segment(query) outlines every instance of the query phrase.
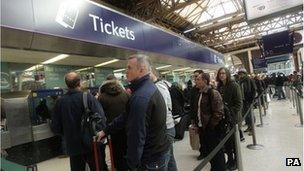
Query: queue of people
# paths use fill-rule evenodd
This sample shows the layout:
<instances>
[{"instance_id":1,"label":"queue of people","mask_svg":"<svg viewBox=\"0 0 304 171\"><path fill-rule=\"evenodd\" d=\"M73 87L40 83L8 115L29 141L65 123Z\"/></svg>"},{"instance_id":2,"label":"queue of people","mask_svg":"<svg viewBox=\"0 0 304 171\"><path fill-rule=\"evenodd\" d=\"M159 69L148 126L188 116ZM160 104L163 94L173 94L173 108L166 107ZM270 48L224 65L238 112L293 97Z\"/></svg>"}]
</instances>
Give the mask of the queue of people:
<instances>
[{"instance_id":1,"label":"queue of people","mask_svg":"<svg viewBox=\"0 0 304 171\"><path fill-rule=\"evenodd\" d=\"M271 84L269 79L260 77L250 78L245 70L240 70L234 78L228 69L223 67L218 70L216 77L217 84L211 83L210 75L202 70L197 70L193 72L194 86L190 80L184 92L175 84L170 85L159 77L158 73L151 63L148 56L140 54L129 56L126 72L127 81L130 83L127 89L116 79L114 75L108 76L106 81L101 85L95 97L89 94L87 96L87 102L89 110L100 118L96 130L96 139L92 141L103 142L106 137L111 134L113 157L113 164L117 171L134 170L143 171L147 170L174 171L178 170L174 154L175 123L173 117L174 113L183 113L184 103L189 103L189 113L191 120L191 124L197 127L199 131L200 145L198 160L202 160L215 148L225 135L223 128L224 121L227 116L227 107L231 113L231 124L238 124L241 129L242 118L246 113L257 96ZM85 171L85 164L89 165L91 171L97 170L94 161L92 147L83 144L83 120L82 116L86 109L83 104L84 98L81 88L81 81L79 75L73 71L65 75L65 81L69 91L56 102L54 115L52 117L51 127L54 133L60 134L66 142L67 153L70 158L71 171ZM210 161L212 171L237 170L237 156L234 137L232 135L223 148ZM99 143L100 158L99 163L103 171L108 169L106 162L105 144ZM244 118L247 126L246 133L252 134L251 122L256 119L250 113ZM244 140L243 131L239 129L241 141ZM229 158L225 161L225 152Z\"/></svg>"}]
</instances>

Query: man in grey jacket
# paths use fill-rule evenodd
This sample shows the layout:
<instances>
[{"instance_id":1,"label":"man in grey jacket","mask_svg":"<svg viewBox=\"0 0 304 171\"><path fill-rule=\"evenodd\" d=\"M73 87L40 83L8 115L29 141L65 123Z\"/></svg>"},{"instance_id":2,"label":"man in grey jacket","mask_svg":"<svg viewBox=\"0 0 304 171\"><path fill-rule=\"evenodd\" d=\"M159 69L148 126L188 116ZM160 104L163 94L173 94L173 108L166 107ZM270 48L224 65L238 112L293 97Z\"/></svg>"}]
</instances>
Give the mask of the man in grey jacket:
<instances>
[{"instance_id":1,"label":"man in grey jacket","mask_svg":"<svg viewBox=\"0 0 304 171\"><path fill-rule=\"evenodd\" d=\"M156 86L162 95L165 101L167 109L166 124L166 132L170 141L170 159L168 165L168 170L171 171L177 171L177 167L176 162L174 156L173 150L173 146L175 134L175 127L174 120L172 114L172 103L170 93L168 89L167 84L162 80L158 79L158 75L157 72L154 67L152 67L150 75L150 79L154 82Z\"/></svg>"}]
</instances>

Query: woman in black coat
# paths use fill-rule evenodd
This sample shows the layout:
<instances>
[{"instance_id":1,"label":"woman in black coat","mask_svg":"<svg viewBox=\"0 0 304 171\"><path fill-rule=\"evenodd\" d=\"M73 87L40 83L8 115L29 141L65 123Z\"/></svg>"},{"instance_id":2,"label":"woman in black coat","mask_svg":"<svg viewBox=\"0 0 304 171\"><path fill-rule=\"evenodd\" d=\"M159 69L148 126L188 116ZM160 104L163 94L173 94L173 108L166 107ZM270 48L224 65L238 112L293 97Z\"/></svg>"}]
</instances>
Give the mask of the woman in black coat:
<instances>
[{"instance_id":1,"label":"woman in black coat","mask_svg":"<svg viewBox=\"0 0 304 171\"><path fill-rule=\"evenodd\" d=\"M218 71L216 79L218 83L218 87L217 88L221 95L224 102L229 108L231 110L233 115L234 123L238 123L242 120L241 119L240 113L242 108L242 99L241 90L239 86L235 81L231 80L231 76L230 72L227 68L223 67L218 70ZM227 142L225 146L228 157L227 168L230 170L235 170L237 165L236 164L236 152L235 145L234 136L231 136L231 137Z\"/></svg>"}]
</instances>

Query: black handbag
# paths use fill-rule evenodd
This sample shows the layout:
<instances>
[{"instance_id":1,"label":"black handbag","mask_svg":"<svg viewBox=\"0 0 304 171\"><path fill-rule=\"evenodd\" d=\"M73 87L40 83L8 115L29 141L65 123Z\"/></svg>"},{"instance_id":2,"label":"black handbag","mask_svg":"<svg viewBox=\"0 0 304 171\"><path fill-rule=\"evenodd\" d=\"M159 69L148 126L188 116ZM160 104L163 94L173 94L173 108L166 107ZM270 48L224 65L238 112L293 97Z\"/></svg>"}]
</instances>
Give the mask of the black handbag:
<instances>
[{"instance_id":1,"label":"black handbag","mask_svg":"<svg viewBox=\"0 0 304 171\"><path fill-rule=\"evenodd\" d=\"M94 136L96 136L97 132L101 130L102 120L102 119L99 113L94 113L89 109L88 104L88 96L86 92L84 92L83 95L83 104L85 109L85 113L82 115L81 122L81 130L83 145L88 148L91 148L93 141Z\"/></svg>"}]
</instances>

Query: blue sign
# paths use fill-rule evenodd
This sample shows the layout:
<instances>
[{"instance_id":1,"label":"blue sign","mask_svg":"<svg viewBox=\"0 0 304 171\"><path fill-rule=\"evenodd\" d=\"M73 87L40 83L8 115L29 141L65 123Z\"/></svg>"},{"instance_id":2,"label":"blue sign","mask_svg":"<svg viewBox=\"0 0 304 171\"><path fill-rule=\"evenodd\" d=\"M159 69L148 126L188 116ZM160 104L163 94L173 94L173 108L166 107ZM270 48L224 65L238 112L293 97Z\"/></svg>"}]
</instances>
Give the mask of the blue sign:
<instances>
[{"instance_id":1,"label":"blue sign","mask_svg":"<svg viewBox=\"0 0 304 171\"><path fill-rule=\"evenodd\" d=\"M267 64L265 59L263 58L260 58L256 59L252 59L252 64L254 69L267 68Z\"/></svg>"},{"instance_id":2,"label":"blue sign","mask_svg":"<svg viewBox=\"0 0 304 171\"><path fill-rule=\"evenodd\" d=\"M269 57L293 52L293 32L285 31L281 32L280 32L268 35L262 37L263 52L265 56L265 57Z\"/></svg>"},{"instance_id":3,"label":"blue sign","mask_svg":"<svg viewBox=\"0 0 304 171\"><path fill-rule=\"evenodd\" d=\"M268 58L266 58L267 64L280 62L283 61L288 61L289 59L290 54L284 54L286 55L281 55Z\"/></svg>"},{"instance_id":4,"label":"blue sign","mask_svg":"<svg viewBox=\"0 0 304 171\"><path fill-rule=\"evenodd\" d=\"M128 16L91 1L83 0L54 0L50 1L40 0L3 0L1 7L2 12L1 21L1 26L62 37L111 46L128 49L151 52L207 63L212 64L219 64L223 65L223 55L211 49L192 42L186 39L171 33L165 31L161 29Z\"/></svg>"}]
</instances>

